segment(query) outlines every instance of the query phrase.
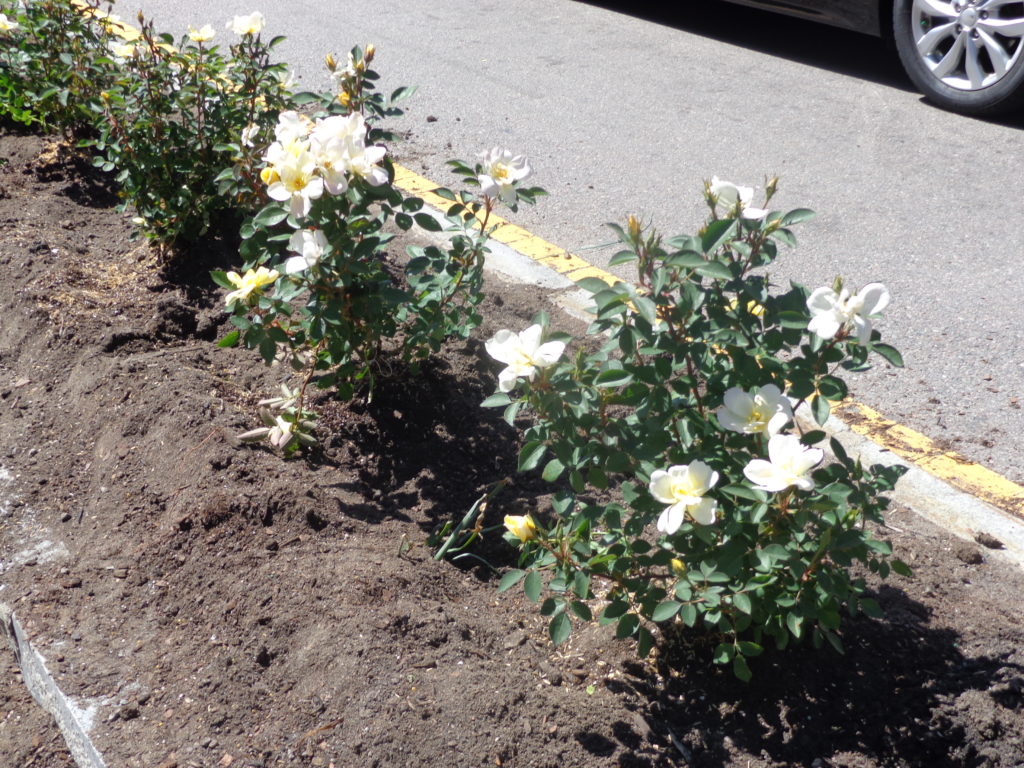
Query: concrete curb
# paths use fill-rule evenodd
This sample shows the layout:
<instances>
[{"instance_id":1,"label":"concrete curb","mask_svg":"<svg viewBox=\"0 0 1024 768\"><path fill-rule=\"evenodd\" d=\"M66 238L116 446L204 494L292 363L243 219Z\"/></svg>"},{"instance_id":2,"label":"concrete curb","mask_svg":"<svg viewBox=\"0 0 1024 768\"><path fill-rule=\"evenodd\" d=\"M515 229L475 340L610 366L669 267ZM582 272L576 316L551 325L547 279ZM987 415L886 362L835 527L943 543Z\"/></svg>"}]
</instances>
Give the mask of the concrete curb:
<instances>
[{"instance_id":1,"label":"concrete curb","mask_svg":"<svg viewBox=\"0 0 1024 768\"><path fill-rule=\"evenodd\" d=\"M54 718L74 759L81 768L106 768L104 761L92 743L74 705L62 692L50 674L42 657L31 644L9 605L0 603L0 622L11 646L22 675L22 679L35 701Z\"/></svg>"},{"instance_id":2,"label":"concrete curb","mask_svg":"<svg viewBox=\"0 0 1024 768\"><path fill-rule=\"evenodd\" d=\"M964 491L957 489L870 439L854 431L844 422L835 416L830 416L825 425L819 427L814 420L809 407L805 404L797 412L797 419L805 429L821 429L839 442L851 457L860 457L864 463L907 467L907 472L898 482L891 498L895 502L907 507L920 516L964 540L979 542L979 538L991 544L983 544L992 555L1009 561L1024 569L1024 527L1019 520ZM993 548L991 543L1001 543L1002 548Z\"/></svg>"}]
</instances>

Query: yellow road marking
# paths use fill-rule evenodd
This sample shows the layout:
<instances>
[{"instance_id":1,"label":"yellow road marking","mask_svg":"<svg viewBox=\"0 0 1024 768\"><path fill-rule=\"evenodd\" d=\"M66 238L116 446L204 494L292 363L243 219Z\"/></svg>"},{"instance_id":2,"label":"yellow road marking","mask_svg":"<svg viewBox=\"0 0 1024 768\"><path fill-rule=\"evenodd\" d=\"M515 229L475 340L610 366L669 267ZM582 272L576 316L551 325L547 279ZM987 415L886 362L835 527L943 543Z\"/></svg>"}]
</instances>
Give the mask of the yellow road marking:
<instances>
[{"instance_id":1,"label":"yellow road marking","mask_svg":"<svg viewBox=\"0 0 1024 768\"><path fill-rule=\"evenodd\" d=\"M869 437L878 444L954 486L1018 517L1024 519L1024 487L954 452L944 448L928 437L907 427L887 419L875 410L861 403L849 402L838 409L840 413L855 416L844 420L853 431Z\"/></svg>"},{"instance_id":2,"label":"yellow road marking","mask_svg":"<svg viewBox=\"0 0 1024 768\"><path fill-rule=\"evenodd\" d=\"M621 279L558 247L492 213L488 222L496 227L491 237L539 263L576 282L586 277L595 277L613 285ZM394 184L408 193L420 197L426 203L443 211L447 211L453 203L433 193L439 185L396 163Z\"/></svg>"},{"instance_id":3,"label":"yellow road marking","mask_svg":"<svg viewBox=\"0 0 1024 768\"><path fill-rule=\"evenodd\" d=\"M947 450L925 435L888 419L869 406L849 401L836 410L841 414L848 414L847 423L852 430L871 439L884 448L950 484L1024 520L1024 487L952 451ZM522 254L575 281L588 277L595 277L611 284L620 281L618 277L587 262L513 224L492 214L491 221L499 225L492 236ZM446 211L452 203L432 192L439 187L430 180L396 164L395 184L409 193L420 196L426 203Z\"/></svg>"}]
</instances>

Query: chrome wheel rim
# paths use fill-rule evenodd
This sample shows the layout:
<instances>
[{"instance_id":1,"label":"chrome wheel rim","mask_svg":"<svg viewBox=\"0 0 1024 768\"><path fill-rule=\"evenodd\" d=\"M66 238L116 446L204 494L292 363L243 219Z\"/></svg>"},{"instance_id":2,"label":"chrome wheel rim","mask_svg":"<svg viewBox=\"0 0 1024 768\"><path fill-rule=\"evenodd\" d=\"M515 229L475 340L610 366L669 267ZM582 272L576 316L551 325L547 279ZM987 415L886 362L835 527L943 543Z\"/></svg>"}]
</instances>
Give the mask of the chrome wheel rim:
<instances>
[{"instance_id":1,"label":"chrome wheel rim","mask_svg":"<svg viewBox=\"0 0 1024 768\"><path fill-rule=\"evenodd\" d=\"M1024 0L913 0L911 23L918 54L931 73L946 85L957 90L976 91L992 86L1008 75L1022 55L1024 36Z\"/></svg>"}]
</instances>

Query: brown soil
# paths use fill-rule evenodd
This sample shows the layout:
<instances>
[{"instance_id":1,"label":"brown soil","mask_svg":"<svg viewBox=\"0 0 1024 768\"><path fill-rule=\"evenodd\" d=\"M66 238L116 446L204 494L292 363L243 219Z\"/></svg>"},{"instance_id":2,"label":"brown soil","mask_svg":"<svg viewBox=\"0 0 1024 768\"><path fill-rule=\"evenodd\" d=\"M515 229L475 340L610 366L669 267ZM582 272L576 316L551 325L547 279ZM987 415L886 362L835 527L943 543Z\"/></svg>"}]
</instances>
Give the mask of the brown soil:
<instances>
[{"instance_id":1,"label":"brown soil","mask_svg":"<svg viewBox=\"0 0 1024 768\"><path fill-rule=\"evenodd\" d=\"M1024 629L1021 625L1022 574L987 550L952 539L905 510L895 509L887 535L917 576L874 585L887 618L850 620L842 632L847 655L801 649L756 659L751 685L709 664L709 651L698 642L662 648L656 664L637 663L632 647L596 627L579 632L568 648L552 648L534 606L514 594L498 595L492 573L434 561L423 541L439 524L461 516L489 484L513 472L517 434L477 404L493 391L496 370L476 342L453 344L418 377L393 372L371 402L321 403L323 450L303 459L285 461L264 448L239 447L231 436L253 426L253 402L275 391L279 374L245 350L217 350L215 340L223 331L222 298L207 278L209 268L230 263L230 249L216 241L162 270L146 247L129 241L126 221L109 209L114 197L102 181L37 137L0 133L0 331L0 463L9 474L0 502L0 600L11 604L65 692L96 712L92 738L110 766L619 766L1024 766ZM0 765L46 767L72 764L53 726L27 696L7 655L0 702ZM550 299L537 290L492 282L480 339L502 327L520 327ZM487 510L487 524L536 503L544 489L537 478L519 478ZM515 555L496 535L478 553L500 569Z\"/></svg>"}]
</instances>

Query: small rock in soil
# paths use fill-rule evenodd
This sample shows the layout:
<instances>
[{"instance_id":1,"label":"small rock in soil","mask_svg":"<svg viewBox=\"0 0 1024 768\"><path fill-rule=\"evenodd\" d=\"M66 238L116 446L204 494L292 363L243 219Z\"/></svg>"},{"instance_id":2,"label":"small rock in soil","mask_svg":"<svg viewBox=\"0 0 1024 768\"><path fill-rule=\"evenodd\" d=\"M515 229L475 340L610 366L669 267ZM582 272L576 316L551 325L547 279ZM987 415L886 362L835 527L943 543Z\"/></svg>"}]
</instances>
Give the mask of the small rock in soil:
<instances>
[{"instance_id":1,"label":"small rock in soil","mask_svg":"<svg viewBox=\"0 0 1024 768\"><path fill-rule=\"evenodd\" d=\"M976 542L989 549L1003 549L1004 545L1000 540L985 532L977 532L974 538Z\"/></svg>"},{"instance_id":2,"label":"small rock in soil","mask_svg":"<svg viewBox=\"0 0 1024 768\"><path fill-rule=\"evenodd\" d=\"M984 559L980 551L966 543L958 546L955 551L956 557L963 562L970 565L974 565L981 564Z\"/></svg>"}]
</instances>

